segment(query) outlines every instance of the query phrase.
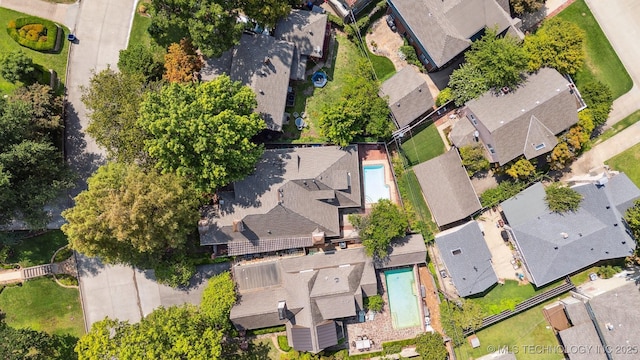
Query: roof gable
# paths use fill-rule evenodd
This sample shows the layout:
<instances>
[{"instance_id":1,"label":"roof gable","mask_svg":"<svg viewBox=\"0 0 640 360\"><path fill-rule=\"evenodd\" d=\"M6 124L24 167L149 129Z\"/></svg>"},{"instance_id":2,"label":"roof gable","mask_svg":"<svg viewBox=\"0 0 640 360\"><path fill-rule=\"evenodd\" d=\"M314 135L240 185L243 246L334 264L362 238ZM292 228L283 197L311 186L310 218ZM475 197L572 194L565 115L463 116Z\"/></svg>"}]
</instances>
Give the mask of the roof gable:
<instances>
[{"instance_id":1,"label":"roof gable","mask_svg":"<svg viewBox=\"0 0 640 360\"><path fill-rule=\"evenodd\" d=\"M275 29L274 36L279 39L291 42L296 46L298 52L302 55L311 56L319 58L323 56L322 52L328 16L327 15L305 10L293 9L287 17L279 21Z\"/></svg>"},{"instance_id":2,"label":"roof gable","mask_svg":"<svg viewBox=\"0 0 640 360\"><path fill-rule=\"evenodd\" d=\"M532 115L529 123L526 140L525 139L523 153L526 159L531 159L551 151L558 143L554 133L537 119L534 114Z\"/></svg>"},{"instance_id":3,"label":"roof gable","mask_svg":"<svg viewBox=\"0 0 640 360\"><path fill-rule=\"evenodd\" d=\"M389 107L397 123L400 128L406 126L423 114L432 109L435 103L433 98L424 79L413 67L409 66L399 71L381 85L379 94L381 97L388 96L388 101Z\"/></svg>"}]
</instances>

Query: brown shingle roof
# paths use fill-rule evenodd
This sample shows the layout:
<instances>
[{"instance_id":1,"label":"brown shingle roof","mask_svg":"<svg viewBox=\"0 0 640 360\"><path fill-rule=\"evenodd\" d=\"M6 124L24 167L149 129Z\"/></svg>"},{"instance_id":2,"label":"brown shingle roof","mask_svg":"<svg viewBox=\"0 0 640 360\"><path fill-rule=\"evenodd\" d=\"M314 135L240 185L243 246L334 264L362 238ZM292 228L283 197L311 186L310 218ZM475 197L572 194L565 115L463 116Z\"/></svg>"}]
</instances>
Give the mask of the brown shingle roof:
<instances>
[{"instance_id":1,"label":"brown shingle roof","mask_svg":"<svg viewBox=\"0 0 640 360\"><path fill-rule=\"evenodd\" d=\"M415 166L413 169L419 182L430 209L438 225L443 226L464 219L480 209L481 205L456 149L452 149L446 153L435 158Z\"/></svg>"},{"instance_id":2,"label":"brown shingle roof","mask_svg":"<svg viewBox=\"0 0 640 360\"><path fill-rule=\"evenodd\" d=\"M422 115L432 109L435 103L433 98L425 81L417 71L410 66L408 66L399 71L381 85L380 92L381 97L388 96L388 103L399 128L405 127Z\"/></svg>"}]
</instances>

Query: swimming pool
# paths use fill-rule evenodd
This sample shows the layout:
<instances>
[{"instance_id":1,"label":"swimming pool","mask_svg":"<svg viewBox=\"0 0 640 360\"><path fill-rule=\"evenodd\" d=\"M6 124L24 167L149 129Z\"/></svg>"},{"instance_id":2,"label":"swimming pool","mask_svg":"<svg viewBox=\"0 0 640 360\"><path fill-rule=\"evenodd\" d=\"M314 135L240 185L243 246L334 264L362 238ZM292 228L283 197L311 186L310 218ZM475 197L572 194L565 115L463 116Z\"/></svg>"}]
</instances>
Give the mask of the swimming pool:
<instances>
[{"instance_id":1,"label":"swimming pool","mask_svg":"<svg viewBox=\"0 0 640 360\"><path fill-rule=\"evenodd\" d=\"M420 317L418 305L418 299L416 292L414 273L411 268L403 268L405 269L390 270L384 272L389 302L393 327L396 329L420 326Z\"/></svg>"},{"instance_id":2,"label":"swimming pool","mask_svg":"<svg viewBox=\"0 0 640 360\"><path fill-rule=\"evenodd\" d=\"M385 182L385 166L381 164L376 165L364 165L363 170L365 201L367 203L376 203L381 199L390 199L390 192L389 187Z\"/></svg>"}]
</instances>

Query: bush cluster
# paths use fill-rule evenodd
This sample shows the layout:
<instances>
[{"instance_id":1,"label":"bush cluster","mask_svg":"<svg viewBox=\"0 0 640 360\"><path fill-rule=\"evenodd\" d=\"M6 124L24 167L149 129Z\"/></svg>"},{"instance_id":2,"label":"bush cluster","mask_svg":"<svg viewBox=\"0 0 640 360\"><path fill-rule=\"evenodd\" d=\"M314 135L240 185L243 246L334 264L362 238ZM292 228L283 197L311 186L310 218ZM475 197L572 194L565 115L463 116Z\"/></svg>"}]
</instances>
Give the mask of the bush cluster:
<instances>
[{"instance_id":1,"label":"bush cluster","mask_svg":"<svg viewBox=\"0 0 640 360\"><path fill-rule=\"evenodd\" d=\"M291 348L288 344L288 341L287 336L282 335L278 335L280 336L277 336L278 345L281 350L285 352L287 352L291 350Z\"/></svg>"},{"instance_id":2,"label":"bush cluster","mask_svg":"<svg viewBox=\"0 0 640 360\"><path fill-rule=\"evenodd\" d=\"M10 21L7 27L7 31L11 38L22 46L41 52L54 51L59 28L54 22L36 17L24 17Z\"/></svg>"}]
</instances>

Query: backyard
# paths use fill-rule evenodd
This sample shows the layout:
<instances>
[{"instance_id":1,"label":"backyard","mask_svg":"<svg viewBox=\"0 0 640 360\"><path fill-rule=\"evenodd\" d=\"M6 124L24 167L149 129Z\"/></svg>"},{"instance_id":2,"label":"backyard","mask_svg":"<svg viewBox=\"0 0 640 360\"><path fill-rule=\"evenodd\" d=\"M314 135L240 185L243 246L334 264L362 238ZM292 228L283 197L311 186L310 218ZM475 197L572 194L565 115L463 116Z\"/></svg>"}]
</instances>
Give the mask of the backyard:
<instances>
[{"instance_id":1,"label":"backyard","mask_svg":"<svg viewBox=\"0 0 640 360\"><path fill-rule=\"evenodd\" d=\"M22 50L27 56L31 58L38 67L45 70L52 69L56 72L60 81L64 84L66 75L67 57L69 49L69 41L63 41L63 47L59 53L44 53L29 49L20 45L12 39L6 31L0 31L0 54L6 54L13 51ZM17 18L29 16L29 15L0 7L0 23L5 27L12 20ZM9 82L0 77L0 94L10 94L19 86ZM69 30L62 25L63 33L68 34Z\"/></svg>"},{"instance_id":2,"label":"backyard","mask_svg":"<svg viewBox=\"0 0 640 360\"><path fill-rule=\"evenodd\" d=\"M562 280L557 281L542 288L537 289L531 284L520 284L514 280L506 280L503 285L499 284L494 287L491 291L481 298L473 298L468 300L479 304L485 316L497 314L505 310L512 310L517 304L538 294L546 291L561 284Z\"/></svg>"},{"instance_id":3,"label":"backyard","mask_svg":"<svg viewBox=\"0 0 640 360\"><path fill-rule=\"evenodd\" d=\"M78 289L64 288L58 285L52 278L43 277L27 281L20 285L7 286L0 293L0 308L6 315L6 322L11 326L18 328L28 327L54 334L78 337L84 333L84 324ZM57 230L29 238L21 238L25 234L7 233L2 233L2 244L9 247L10 253L7 263L18 263L24 267L39 265L49 263L55 251L69 242L61 231Z\"/></svg>"},{"instance_id":4,"label":"backyard","mask_svg":"<svg viewBox=\"0 0 640 360\"><path fill-rule=\"evenodd\" d=\"M640 143L639 143L606 161L605 164L610 166L614 170L622 171L633 181L635 185L640 187Z\"/></svg>"},{"instance_id":5,"label":"backyard","mask_svg":"<svg viewBox=\"0 0 640 360\"><path fill-rule=\"evenodd\" d=\"M542 355L538 352L526 351L526 346L534 345L548 349L558 349L558 353L547 352L542 358L547 359L564 359L562 352L558 346L558 342L553 331L549 326L542 312L542 308L550 302L547 302L476 333L481 345L473 350L466 340L464 344L456 348L456 354L459 359L464 359L477 358L498 350L505 347L511 351L517 352L516 359L521 360L540 359Z\"/></svg>"},{"instance_id":6,"label":"backyard","mask_svg":"<svg viewBox=\"0 0 640 360\"><path fill-rule=\"evenodd\" d=\"M425 129L421 130L416 134L415 132L412 137L401 145L401 151L408 161L410 166L413 166L436 157L444 153L445 151L445 147L441 137L434 124L430 124Z\"/></svg>"},{"instance_id":7,"label":"backyard","mask_svg":"<svg viewBox=\"0 0 640 360\"><path fill-rule=\"evenodd\" d=\"M633 84L631 79L585 2L584 0L577 0L556 16L562 19L571 22L575 24L585 31L586 35L585 47L586 55L585 62L582 69L575 76L575 80L577 84L582 84L587 83L592 79L598 80L606 84L611 88L614 100L615 99L630 90Z\"/></svg>"}]
</instances>

